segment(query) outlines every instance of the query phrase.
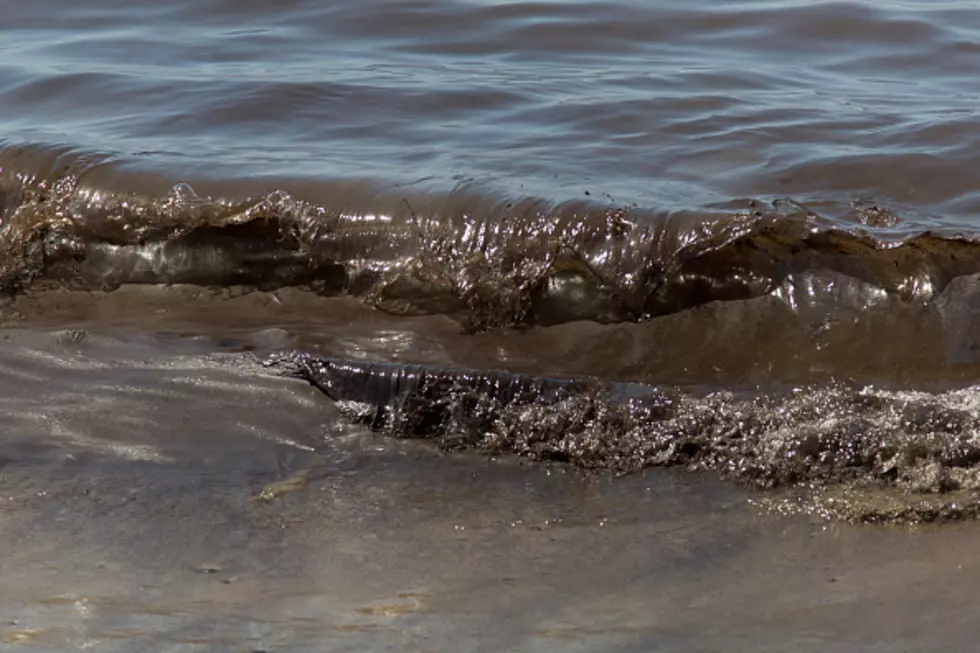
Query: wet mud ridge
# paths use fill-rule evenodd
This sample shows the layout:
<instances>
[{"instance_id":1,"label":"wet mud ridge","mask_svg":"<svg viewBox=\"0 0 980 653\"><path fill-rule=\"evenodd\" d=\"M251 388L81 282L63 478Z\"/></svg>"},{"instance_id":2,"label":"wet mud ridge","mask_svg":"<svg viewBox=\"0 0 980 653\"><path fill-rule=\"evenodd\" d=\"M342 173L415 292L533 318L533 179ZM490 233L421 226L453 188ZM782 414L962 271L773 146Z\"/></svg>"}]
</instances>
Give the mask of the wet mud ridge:
<instances>
[{"instance_id":1,"label":"wet mud ridge","mask_svg":"<svg viewBox=\"0 0 980 653\"><path fill-rule=\"evenodd\" d=\"M492 455L511 454L537 460L566 462L584 469L632 472L653 466L679 466L694 470L708 470L760 489L759 503L780 511L808 512L846 520L870 522L955 520L980 516L980 412L980 386L933 392L891 390L835 384L806 387L775 387L760 391L702 388L666 388L583 379L554 379L497 371L452 369L415 365L353 361L289 352L266 360L266 364L316 385L350 417L390 437L430 439L446 450L473 450Z\"/></svg>"}]
</instances>

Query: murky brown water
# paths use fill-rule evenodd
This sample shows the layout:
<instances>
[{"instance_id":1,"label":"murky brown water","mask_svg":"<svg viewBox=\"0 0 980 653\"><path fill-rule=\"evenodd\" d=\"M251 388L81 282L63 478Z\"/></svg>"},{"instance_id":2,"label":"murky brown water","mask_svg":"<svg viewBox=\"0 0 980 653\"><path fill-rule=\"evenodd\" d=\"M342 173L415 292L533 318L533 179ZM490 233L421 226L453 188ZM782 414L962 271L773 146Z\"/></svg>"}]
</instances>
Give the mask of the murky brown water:
<instances>
[{"instance_id":1,"label":"murky brown water","mask_svg":"<svg viewBox=\"0 0 980 653\"><path fill-rule=\"evenodd\" d=\"M901 521L971 516L977 503L979 331L980 12L973 2L508 2L449 0L342 2L40 2L0 4L0 545L0 646L16 650L383 650L864 651L967 650L975 639L976 524L861 526L838 521L886 514ZM260 366L255 358L284 348L343 358L631 383L689 398L655 431L602 431L603 455L702 470L646 468L621 478L537 459L555 455L486 458L508 407L497 406L492 431L470 434L477 452L447 453L432 444L384 437L350 421L319 390ZM767 466L781 479L768 491L743 472ZM515 442L548 421L508 435Z\"/></svg>"},{"instance_id":2,"label":"murky brown water","mask_svg":"<svg viewBox=\"0 0 980 653\"><path fill-rule=\"evenodd\" d=\"M465 455L442 457L426 446L379 438L345 425L319 393L305 384L257 374L237 353L210 339L104 337L79 331L44 334L10 330L3 333L2 472L0 476L0 541L6 553L0 562L0 642L12 650L386 650L525 650L792 651L913 650L968 647L975 631L976 526L872 528L759 513L740 491L709 476L658 471L621 478L583 477L566 466L523 465L512 460L489 462Z\"/></svg>"}]
</instances>

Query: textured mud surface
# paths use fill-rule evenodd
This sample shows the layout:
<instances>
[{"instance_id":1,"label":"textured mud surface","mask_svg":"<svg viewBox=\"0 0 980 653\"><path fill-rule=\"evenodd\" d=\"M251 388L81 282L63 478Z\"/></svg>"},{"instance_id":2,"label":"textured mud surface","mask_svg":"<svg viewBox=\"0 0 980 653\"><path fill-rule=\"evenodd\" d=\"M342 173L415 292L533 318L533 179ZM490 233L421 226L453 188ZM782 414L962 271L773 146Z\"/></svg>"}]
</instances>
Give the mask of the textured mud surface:
<instances>
[{"instance_id":1,"label":"textured mud surface","mask_svg":"<svg viewBox=\"0 0 980 653\"><path fill-rule=\"evenodd\" d=\"M975 517L980 509L977 493L980 488L980 389L970 388L931 393L833 385L750 392L681 390L584 380L550 379L496 371L459 370L412 365L376 364L292 354L272 359L322 389L353 418L396 438L430 438L445 450L473 449L490 454L514 454L538 460L569 462L577 467L629 472L653 466L681 466L693 470L710 470L766 490L807 490L795 499L764 498L765 504L807 510L839 518L864 521L927 521Z\"/></svg>"}]
</instances>

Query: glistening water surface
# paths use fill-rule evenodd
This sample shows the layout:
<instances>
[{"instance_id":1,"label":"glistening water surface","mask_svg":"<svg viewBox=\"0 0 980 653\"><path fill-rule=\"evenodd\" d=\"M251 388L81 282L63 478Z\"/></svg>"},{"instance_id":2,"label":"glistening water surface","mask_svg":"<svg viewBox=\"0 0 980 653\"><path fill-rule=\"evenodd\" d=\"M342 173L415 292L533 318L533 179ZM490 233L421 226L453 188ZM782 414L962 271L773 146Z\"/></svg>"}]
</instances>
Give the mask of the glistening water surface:
<instances>
[{"instance_id":1,"label":"glistening water surface","mask_svg":"<svg viewBox=\"0 0 980 653\"><path fill-rule=\"evenodd\" d=\"M972 2L471 2L382 2L176 2L163 5L104 1L75 5L50 1L6 6L3 33L4 140L10 148L73 148L71 159L117 161L129 170L153 170L172 180L276 178L285 182L305 181L326 190L331 180L376 181L382 188L414 183L446 190L461 182L486 186L494 196L569 199L590 195L665 212L725 211L742 199L790 196L836 214L858 198L880 204L920 226L951 223L968 227L979 202L971 170L975 167L980 19Z\"/></svg>"},{"instance_id":2,"label":"glistening water surface","mask_svg":"<svg viewBox=\"0 0 980 653\"><path fill-rule=\"evenodd\" d=\"M964 649L975 640L972 592L980 461L977 415L980 371L980 10L973 1L508 1L460 0L86 2L0 2L0 307L3 402L0 441L0 519L7 554L0 566L0 640L35 651L85 646L108 650L382 650L877 650ZM324 393L260 363L285 348L365 373ZM838 521L966 521L956 526L857 526ZM527 394L572 378L574 393Z\"/></svg>"}]
</instances>

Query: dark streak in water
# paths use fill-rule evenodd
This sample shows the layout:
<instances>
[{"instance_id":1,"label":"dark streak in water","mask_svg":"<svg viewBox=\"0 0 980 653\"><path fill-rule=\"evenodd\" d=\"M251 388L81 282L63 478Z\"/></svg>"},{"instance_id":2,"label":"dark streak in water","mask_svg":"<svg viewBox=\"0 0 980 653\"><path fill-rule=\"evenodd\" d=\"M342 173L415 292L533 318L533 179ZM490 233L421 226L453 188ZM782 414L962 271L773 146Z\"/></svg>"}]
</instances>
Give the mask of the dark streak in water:
<instances>
[{"instance_id":1,"label":"dark streak in water","mask_svg":"<svg viewBox=\"0 0 980 653\"><path fill-rule=\"evenodd\" d=\"M764 500L780 509L806 510L838 518L865 521L931 521L980 515L980 416L980 391L976 387L942 392L908 392L838 384L790 388L769 388L767 392L646 387L584 379L553 379L508 373L349 361L294 353L277 356L270 361L317 386L355 418L392 437L430 439L449 450L472 449L492 454L513 454L539 460L562 461L584 468L633 472L649 466L680 466L695 470L710 470L769 491L804 492L795 500L778 493Z\"/></svg>"}]
</instances>

